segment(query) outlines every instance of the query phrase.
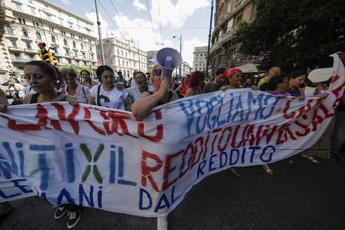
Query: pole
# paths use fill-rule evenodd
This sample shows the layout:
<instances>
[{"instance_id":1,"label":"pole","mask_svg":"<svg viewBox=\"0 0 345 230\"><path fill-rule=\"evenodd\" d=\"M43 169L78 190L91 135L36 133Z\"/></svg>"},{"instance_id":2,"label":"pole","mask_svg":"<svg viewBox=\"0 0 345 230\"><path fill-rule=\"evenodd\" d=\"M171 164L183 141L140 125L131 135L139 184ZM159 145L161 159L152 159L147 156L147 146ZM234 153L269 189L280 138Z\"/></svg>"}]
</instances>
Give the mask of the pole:
<instances>
[{"instance_id":1,"label":"pole","mask_svg":"<svg viewBox=\"0 0 345 230\"><path fill-rule=\"evenodd\" d=\"M99 17L97 4L97 0L95 0L95 5L96 13L97 21L98 31L100 44L101 60L103 66L105 63L104 58L104 54L102 41L101 30L100 24L101 24L99 20Z\"/></svg>"},{"instance_id":2,"label":"pole","mask_svg":"<svg viewBox=\"0 0 345 230\"><path fill-rule=\"evenodd\" d=\"M182 34L180 34L180 54L182 58ZM181 61L179 72L179 76L182 77L181 73L182 75L182 71L183 57L182 59L182 63Z\"/></svg>"},{"instance_id":3,"label":"pole","mask_svg":"<svg viewBox=\"0 0 345 230\"><path fill-rule=\"evenodd\" d=\"M208 41L208 45L206 61L206 71L205 75L209 77L209 78L212 77L208 75L209 58L210 49L211 35L212 26L213 16L214 2L215 1L211 0L211 8L210 23L209 30Z\"/></svg>"}]
</instances>

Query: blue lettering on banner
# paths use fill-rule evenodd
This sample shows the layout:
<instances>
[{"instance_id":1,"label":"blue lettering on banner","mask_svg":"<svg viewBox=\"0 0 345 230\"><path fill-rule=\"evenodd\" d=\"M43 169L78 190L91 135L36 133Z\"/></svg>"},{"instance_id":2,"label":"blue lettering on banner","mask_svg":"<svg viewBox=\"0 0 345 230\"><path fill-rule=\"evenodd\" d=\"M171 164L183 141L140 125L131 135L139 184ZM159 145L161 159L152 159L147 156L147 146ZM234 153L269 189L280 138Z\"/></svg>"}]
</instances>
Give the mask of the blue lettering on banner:
<instances>
[{"instance_id":1,"label":"blue lettering on banner","mask_svg":"<svg viewBox=\"0 0 345 230\"><path fill-rule=\"evenodd\" d=\"M46 190L48 187L49 180L50 174L51 173L50 170L47 159L46 154L49 151L55 151L56 149L55 145L44 145L34 144L30 144L29 149L32 151L38 151L38 169L41 173L40 188L40 190Z\"/></svg>"},{"instance_id":2,"label":"blue lettering on banner","mask_svg":"<svg viewBox=\"0 0 345 230\"><path fill-rule=\"evenodd\" d=\"M143 211L144 210L149 210L153 208L156 213L161 210L166 210L170 208L175 202L181 198L181 195L176 195L176 186L172 186L171 190L168 191L160 195L158 199L157 204L154 204L152 198L151 194L146 190L144 188L140 188L139 193L139 207L138 205L139 210Z\"/></svg>"},{"instance_id":3,"label":"blue lettering on banner","mask_svg":"<svg viewBox=\"0 0 345 230\"><path fill-rule=\"evenodd\" d=\"M256 163L271 163L273 155L276 151L275 147L271 145L263 147L257 146L253 146L245 148L236 149L232 149L228 152L221 152L210 156L206 159L200 162L197 169L196 174L196 179L197 181L200 177L207 176L209 172L217 171L227 166L232 167L237 165L241 165L250 164L254 162L254 155L256 155L259 162Z\"/></svg>"},{"instance_id":4,"label":"blue lettering on banner","mask_svg":"<svg viewBox=\"0 0 345 230\"><path fill-rule=\"evenodd\" d=\"M57 204L58 206L64 203L69 203L75 205L85 206L90 207L95 207L95 199L97 202L97 208L102 208L102 194L103 196L102 190L102 186L98 186L98 190L96 194L95 189L95 187L91 185L81 184L79 184L78 197L73 197L74 193L69 192L67 188L62 188L57 198ZM80 201L77 204L76 201Z\"/></svg>"},{"instance_id":5,"label":"blue lettering on banner","mask_svg":"<svg viewBox=\"0 0 345 230\"><path fill-rule=\"evenodd\" d=\"M72 143L69 143L65 144L65 146L66 150L65 151L65 159L67 175L67 182L71 183L75 181L75 174L74 157L74 149Z\"/></svg>"},{"instance_id":6,"label":"blue lettering on banner","mask_svg":"<svg viewBox=\"0 0 345 230\"><path fill-rule=\"evenodd\" d=\"M234 92L228 92L229 101L225 107L223 103L224 98L220 95L212 96L206 99L198 100L189 100L179 101L178 104L180 107L187 120L187 128L188 136L200 134L208 130L236 122L244 122L249 120L252 111L256 110L253 120L266 119L272 115L278 102L279 102L280 98L276 96L263 93L256 95L249 91L247 97L242 94L234 94ZM227 114L227 118L225 118L224 114ZM222 116L225 119L221 120Z\"/></svg>"},{"instance_id":7,"label":"blue lettering on banner","mask_svg":"<svg viewBox=\"0 0 345 230\"><path fill-rule=\"evenodd\" d=\"M11 162L11 170L14 174L18 175L18 170L14 155L14 154L11 148L10 149L10 144L7 142L3 142L3 146L9 156L9 158Z\"/></svg>"},{"instance_id":8,"label":"blue lettering on banner","mask_svg":"<svg viewBox=\"0 0 345 230\"><path fill-rule=\"evenodd\" d=\"M23 143L16 143L16 147L18 148L19 164L20 172L19 176L24 177L24 156L23 147Z\"/></svg>"},{"instance_id":9,"label":"blue lettering on banner","mask_svg":"<svg viewBox=\"0 0 345 230\"><path fill-rule=\"evenodd\" d=\"M10 179L12 178L11 173L11 167L9 163L3 158L0 155L0 176L5 178L6 179Z\"/></svg>"},{"instance_id":10,"label":"blue lettering on banner","mask_svg":"<svg viewBox=\"0 0 345 230\"><path fill-rule=\"evenodd\" d=\"M25 184L22 184L22 182L26 182L28 180L24 179L13 179L9 181L6 181L6 183L10 183L10 185L8 185L4 188L0 188L0 197L4 199L8 199L25 194L31 193L33 192L29 186ZM6 188L7 188L11 188L9 190L5 191Z\"/></svg>"}]
</instances>

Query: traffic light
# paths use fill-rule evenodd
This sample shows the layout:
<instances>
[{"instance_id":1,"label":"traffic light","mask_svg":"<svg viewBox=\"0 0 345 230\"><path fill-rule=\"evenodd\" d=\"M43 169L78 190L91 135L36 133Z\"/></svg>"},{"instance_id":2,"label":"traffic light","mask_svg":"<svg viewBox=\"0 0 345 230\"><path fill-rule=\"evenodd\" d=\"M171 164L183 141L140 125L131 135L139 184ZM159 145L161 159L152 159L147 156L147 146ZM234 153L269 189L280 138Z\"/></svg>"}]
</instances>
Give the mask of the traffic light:
<instances>
[{"instance_id":1,"label":"traffic light","mask_svg":"<svg viewBox=\"0 0 345 230\"><path fill-rule=\"evenodd\" d=\"M49 48L47 51L46 46L47 45L43 42L39 42L41 43L38 43L39 50L38 52L41 60L49 63L53 65L55 65L55 60L54 56L55 54L55 48Z\"/></svg>"}]
</instances>

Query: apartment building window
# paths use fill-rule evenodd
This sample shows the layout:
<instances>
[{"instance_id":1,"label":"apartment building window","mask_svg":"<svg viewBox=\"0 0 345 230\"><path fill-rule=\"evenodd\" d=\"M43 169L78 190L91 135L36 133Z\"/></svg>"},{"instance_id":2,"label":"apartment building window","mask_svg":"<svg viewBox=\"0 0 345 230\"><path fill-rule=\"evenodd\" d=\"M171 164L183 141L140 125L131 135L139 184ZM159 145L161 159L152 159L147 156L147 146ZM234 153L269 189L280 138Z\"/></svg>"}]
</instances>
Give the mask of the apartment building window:
<instances>
[{"instance_id":1,"label":"apartment building window","mask_svg":"<svg viewBox=\"0 0 345 230\"><path fill-rule=\"evenodd\" d=\"M27 30L24 28L22 29L23 37L29 37Z\"/></svg>"},{"instance_id":2,"label":"apartment building window","mask_svg":"<svg viewBox=\"0 0 345 230\"><path fill-rule=\"evenodd\" d=\"M12 27L8 26L6 27L4 28L6 28L6 32L10 35L14 35L14 33Z\"/></svg>"},{"instance_id":3,"label":"apartment building window","mask_svg":"<svg viewBox=\"0 0 345 230\"><path fill-rule=\"evenodd\" d=\"M55 43L56 43L56 39L55 36L52 35L51 38L52 42Z\"/></svg>"},{"instance_id":4,"label":"apartment building window","mask_svg":"<svg viewBox=\"0 0 345 230\"><path fill-rule=\"evenodd\" d=\"M63 41L65 46L68 46L67 40L65 38Z\"/></svg>"},{"instance_id":5,"label":"apartment building window","mask_svg":"<svg viewBox=\"0 0 345 230\"><path fill-rule=\"evenodd\" d=\"M37 40L41 40L42 38L41 39L41 34L38 32L36 32L36 36Z\"/></svg>"},{"instance_id":6,"label":"apartment building window","mask_svg":"<svg viewBox=\"0 0 345 230\"><path fill-rule=\"evenodd\" d=\"M71 38L74 38L76 36L73 34L71 34Z\"/></svg>"},{"instance_id":7,"label":"apartment building window","mask_svg":"<svg viewBox=\"0 0 345 230\"><path fill-rule=\"evenodd\" d=\"M27 42L29 41L25 42L27 50L28 49L32 49L31 44L31 42Z\"/></svg>"},{"instance_id":8,"label":"apartment building window","mask_svg":"<svg viewBox=\"0 0 345 230\"><path fill-rule=\"evenodd\" d=\"M36 13L35 8L31 8L30 6L31 12L32 15L36 15Z\"/></svg>"},{"instance_id":9,"label":"apartment building window","mask_svg":"<svg viewBox=\"0 0 345 230\"><path fill-rule=\"evenodd\" d=\"M77 57L78 55L78 51L75 50L74 52L74 56Z\"/></svg>"},{"instance_id":10,"label":"apartment building window","mask_svg":"<svg viewBox=\"0 0 345 230\"><path fill-rule=\"evenodd\" d=\"M15 3L16 4L16 8L18 11L22 11L21 4Z\"/></svg>"},{"instance_id":11,"label":"apartment building window","mask_svg":"<svg viewBox=\"0 0 345 230\"><path fill-rule=\"evenodd\" d=\"M76 48L76 44L74 40L73 43L73 48Z\"/></svg>"},{"instance_id":12,"label":"apartment building window","mask_svg":"<svg viewBox=\"0 0 345 230\"><path fill-rule=\"evenodd\" d=\"M127 60L126 62L126 66L129 66L129 64Z\"/></svg>"},{"instance_id":13,"label":"apartment building window","mask_svg":"<svg viewBox=\"0 0 345 230\"><path fill-rule=\"evenodd\" d=\"M25 19L21 18L18 18L19 23L22 24L26 24L26 23Z\"/></svg>"},{"instance_id":14,"label":"apartment building window","mask_svg":"<svg viewBox=\"0 0 345 230\"><path fill-rule=\"evenodd\" d=\"M119 67L121 64L119 59L118 62Z\"/></svg>"},{"instance_id":15,"label":"apartment building window","mask_svg":"<svg viewBox=\"0 0 345 230\"><path fill-rule=\"evenodd\" d=\"M122 66L124 66L124 60L122 60Z\"/></svg>"},{"instance_id":16,"label":"apartment building window","mask_svg":"<svg viewBox=\"0 0 345 230\"><path fill-rule=\"evenodd\" d=\"M69 49L65 48L64 48L66 56L67 55L71 54L69 53Z\"/></svg>"},{"instance_id":17,"label":"apartment building window","mask_svg":"<svg viewBox=\"0 0 345 230\"><path fill-rule=\"evenodd\" d=\"M61 34L64 35L66 35L65 31L62 31L61 29Z\"/></svg>"},{"instance_id":18,"label":"apartment building window","mask_svg":"<svg viewBox=\"0 0 345 230\"><path fill-rule=\"evenodd\" d=\"M80 45L81 45L81 50L84 50L84 46L82 42Z\"/></svg>"},{"instance_id":19,"label":"apartment building window","mask_svg":"<svg viewBox=\"0 0 345 230\"><path fill-rule=\"evenodd\" d=\"M16 40L10 40L10 41L12 45L12 47L18 48L17 47L17 45Z\"/></svg>"},{"instance_id":20,"label":"apartment building window","mask_svg":"<svg viewBox=\"0 0 345 230\"><path fill-rule=\"evenodd\" d=\"M121 52L121 56L124 56L124 53L122 49Z\"/></svg>"},{"instance_id":21,"label":"apartment building window","mask_svg":"<svg viewBox=\"0 0 345 230\"><path fill-rule=\"evenodd\" d=\"M50 31L54 32L54 28L53 27L49 27L49 31Z\"/></svg>"},{"instance_id":22,"label":"apartment building window","mask_svg":"<svg viewBox=\"0 0 345 230\"><path fill-rule=\"evenodd\" d=\"M18 53L14 53L15 58L16 60L20 59L20 54Z\"/></svg>"}]
</instances>

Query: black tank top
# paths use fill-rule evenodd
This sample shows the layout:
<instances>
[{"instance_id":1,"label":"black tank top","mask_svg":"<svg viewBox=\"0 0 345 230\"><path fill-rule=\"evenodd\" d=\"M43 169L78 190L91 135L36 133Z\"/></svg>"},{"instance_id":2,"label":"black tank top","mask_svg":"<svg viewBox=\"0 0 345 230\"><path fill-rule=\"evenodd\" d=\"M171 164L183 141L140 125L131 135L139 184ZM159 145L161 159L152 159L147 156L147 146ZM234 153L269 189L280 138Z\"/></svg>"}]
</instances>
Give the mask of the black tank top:
<instances>
[{"instance_id":1,"label":"black tank top","mask_svg":"<svg viewBox=\"0 0 345 230\"><path fill-rule=\"evenodd\" d=\"M66 101L67 95L66 95L62 93L58 92L58 95L52 100L55 101ZM32 94L30 101L30 105L31 104L37 103L39 95L39 93L35 93L37 94Z\"/></svg>"}]
</instances>

